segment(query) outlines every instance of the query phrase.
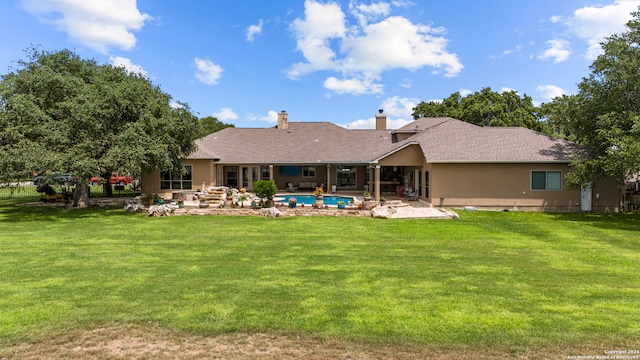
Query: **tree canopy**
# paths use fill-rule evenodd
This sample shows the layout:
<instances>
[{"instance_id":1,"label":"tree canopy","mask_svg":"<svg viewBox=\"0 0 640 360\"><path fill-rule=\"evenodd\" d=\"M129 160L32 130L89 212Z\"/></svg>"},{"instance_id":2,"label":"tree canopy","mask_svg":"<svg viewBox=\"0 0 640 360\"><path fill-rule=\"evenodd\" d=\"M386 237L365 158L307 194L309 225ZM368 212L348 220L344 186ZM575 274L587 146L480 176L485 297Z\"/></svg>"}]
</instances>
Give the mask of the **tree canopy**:
<instances>
[{"instance_id":1,"label":"tree canopy","mask_svg":"<svg viewBox=\"0 0 640 360\"><path fill-rule=\"evenodd\" d=\"M83 185L89 183L90 178L97 175L108 178L112 172L138 174L142 171L158 168L165 170L180 171L182 166L180 159L194 150L194 141L199 129L198 120L185 105L175 109L170 106L171 97L141 74L131 73L124 68L98 64L93 60L82 59L70 50L48 52L33 48L27 51L28 60L18 61L18 68L1 77L0 88L0 184L29 177L34 174L55 171L75 174Z\"/></svg>"},{"instance_id":2,"label":"tree canopy","mask_svg":"<svg viewBox=\"0 0 640 360\"><path fill-rule=\"evenodd\" d=\"M220 121L215 117L211 116L207 116L199 120L201 129L198 134L197 138L203 137L210 134L218 131L228 127L234 127L234 125L225 123Z\"/></svg>"},{"instance_id":3,"label":"tree canopy","mask_svg":"<svg viewBox=\"0 0 640 360\"><path fill-rule=\"evenodd\" d=\"M531 97L525 95L521 97L514 91L509 91L498 93L487 87L480 91L464 96L457 91L440 102L436 101L422 102L415 107L412 116L416 119L423 117L450 117L481 126L520 126L539 131L543 131L544 125L540 120L537 108L533 105Z\"/></svg>"},{"instance_id":4,"label":"tree canopy","mask_svg":"<svg viewBox=\"0 0 640 360\"><path fill-rule=\"evenodd\" d=\"M577 159L571 164L575 170L569 177L570 184L576 187L596 182L604 176L612 176L621 184L630 177L640 172L640 12L634 12L631 19L626 25L626 32L609 37L602 44L603 52L590 66L591 73L578 84L579 91L576 95L563 96L544 106L550 125L570 139L589 146L593 150L592 157Z\"/></svg>"}]
</instances>

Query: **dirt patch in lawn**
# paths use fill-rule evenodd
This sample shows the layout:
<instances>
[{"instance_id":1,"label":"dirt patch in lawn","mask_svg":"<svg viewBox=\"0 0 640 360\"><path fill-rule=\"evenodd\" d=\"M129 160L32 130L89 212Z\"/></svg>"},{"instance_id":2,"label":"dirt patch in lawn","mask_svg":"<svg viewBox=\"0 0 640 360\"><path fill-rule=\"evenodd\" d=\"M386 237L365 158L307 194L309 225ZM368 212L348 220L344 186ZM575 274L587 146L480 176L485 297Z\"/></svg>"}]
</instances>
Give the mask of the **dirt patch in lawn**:
<instances>
[{"instance_id":1,"label":"dirt patch in lawn","mask_svg":"<svg viewBox=\"0 0 640 360\"><path fill-rule=\"evenodd\" d=\"M273 334L228 334L209 337L171 331L155 327L126 326L102 328L86 331L75 331L43 340L0 347L0 359L156 359L356 359L505 359L535 359L566 358L572 355L602 355L606 345L589 346L570 349L561 347L550 350L538 350L533 352L526 349L503 351L488 349L437 349L415 346L385 345L349 342L336 340L326 340L303 335L297 336L288 336Z\"/></svg>"}]
</instances>

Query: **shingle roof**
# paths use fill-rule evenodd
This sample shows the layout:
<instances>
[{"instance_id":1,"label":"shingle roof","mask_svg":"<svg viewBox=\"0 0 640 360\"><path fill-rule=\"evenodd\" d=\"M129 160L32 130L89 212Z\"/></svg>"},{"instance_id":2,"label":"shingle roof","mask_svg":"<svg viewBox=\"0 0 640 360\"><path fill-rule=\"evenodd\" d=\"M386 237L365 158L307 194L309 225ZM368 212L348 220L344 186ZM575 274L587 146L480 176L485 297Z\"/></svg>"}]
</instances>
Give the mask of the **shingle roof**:
<instances>
[{"instance_id":1,"label":"shingle roof","mask_svg":"<svg viewBox=\"0 0 640 360\"><path fill-rule=\"evenodd\" d=\"M552 137L529 129L518 127L481 127L454 119L448 118L426 118L415 121L425 129L413 137L415 141L419 141L427 162L570 162L572 155L587 155L589 150L585 147L565 140Z\"/></svg>"},{"instance_id":2,"label":"shingle roof","mask_svg":"<svg viewBox=\"0 0 640 360\"><path fill-rule=\"evenodd\" d=\"M360 163L370 161L378 152L391 146L391 130L349 130L328 122L289 122L288 129L268 128L226 128L195 141L198 148L189 158L196 159L207 159L216 158L222 163L320 163Z\"/></svg>"},{"instance_id":3,"label":"shingle roof","mask_svg":"<svg viewBox=\"0 0 640 360\"><path fill-rule=\"evenodd\" d=\"M403 148L410 143L419 144L428 162L569 162L572 154L586 154L586 148L564 140L554 138L525 128L509 127L481 127L451 118L421 118L397 130L349 130L328 122L289 122L288 129L268 128L227 128L195 141L198 149L188 158L193 159L215 159L222 163L260 163L283 164L343 163L369 163ZM393 132L417 133L402 142L392 143Z\"/></svg>"}]
</instances>

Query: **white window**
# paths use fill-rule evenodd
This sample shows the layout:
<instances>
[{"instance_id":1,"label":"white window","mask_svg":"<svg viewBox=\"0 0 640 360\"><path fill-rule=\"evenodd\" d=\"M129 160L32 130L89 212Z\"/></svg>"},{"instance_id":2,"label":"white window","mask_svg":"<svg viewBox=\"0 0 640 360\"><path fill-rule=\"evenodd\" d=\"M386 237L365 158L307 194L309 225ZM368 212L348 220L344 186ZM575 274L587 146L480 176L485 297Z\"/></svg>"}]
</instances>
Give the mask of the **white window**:
<instances>
[{"instance_id":1,"label":"white window","mask_svg":"<svg viewBox=\"0 0 640 360\"><path fill-rule=\"evenodd\" d=\"M562 176L562 171L531 171L531 190L561 190Z\"/></svg>"},{"instance_id":2,"label":"white window","mask_svg":"<svg viewBox=\"0 0 640 360\"><path fill-rule=\"evenodd\" d=\"M170 189L177 190L188 189L192 189L193 184L192 179L192 165L185 165L184 168L185 172L182 174L174 175L169 172L161 172L160 189Z\"/></svg>"},{"instance_id":3,"label":"white window","mask_svg":"<svg viewBox=\"0 0 640 360\"><path fill-rule=\"evenodd\" d=\"M302 166L302 175L303 177L314 178L316 177L316 170L315 166Z\"/></svg>"}]
</instances>

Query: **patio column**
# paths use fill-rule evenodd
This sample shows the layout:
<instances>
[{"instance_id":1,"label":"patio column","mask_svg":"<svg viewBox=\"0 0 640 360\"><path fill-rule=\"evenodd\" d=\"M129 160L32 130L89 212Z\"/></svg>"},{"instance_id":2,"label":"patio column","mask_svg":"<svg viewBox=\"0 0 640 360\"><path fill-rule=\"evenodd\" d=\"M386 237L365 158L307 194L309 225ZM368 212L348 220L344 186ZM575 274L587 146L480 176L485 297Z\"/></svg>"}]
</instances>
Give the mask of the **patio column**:
<instances>
[{"instance_id":1,"label":"patio column","mask_svg":"<svg viewBox=\"0 0 640 360\"><path fill-rule=\"evenodd\" d=\"M327 193L330 193L331 189L331 173L330 175L331 165L329 164L326 165L327 183Z\"/></svg>"},{"instance_id":2,"label":"patio column","mask_svg":"<svg viewBox=\"0 0 640 360\"><path fill-rule=\"evenodd\" d=\"M380 181L380 165L376 165L375 168L375 187L374 200L379 201L380 197L381 186Z\"/></svg>"},{"instance_id":3,"label":"patio column","mask_svg":"<svg viewBox=\"0 0 640 360\"><path fill-rule=\"evenodd\" d=\"M273 173L273 167L274 167L273 165L269 165L269 178L270 180L274 180Z\"/></svg>"},{"instance_id":4,"label":"patio column","mask_svg":"<svg viewBox=\"0 0 640 360\"><path fill-rule=\"evenodd\" d=\"M418 187L418 181L419 177L420 169L416 168L415 170L414 168L414 183L412 187L413 187L414 191L418 192L419 190L417 187ZM424 193L420 190L420 193L422 194Z\"/></svg>"}]
</instances>

